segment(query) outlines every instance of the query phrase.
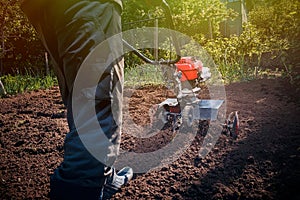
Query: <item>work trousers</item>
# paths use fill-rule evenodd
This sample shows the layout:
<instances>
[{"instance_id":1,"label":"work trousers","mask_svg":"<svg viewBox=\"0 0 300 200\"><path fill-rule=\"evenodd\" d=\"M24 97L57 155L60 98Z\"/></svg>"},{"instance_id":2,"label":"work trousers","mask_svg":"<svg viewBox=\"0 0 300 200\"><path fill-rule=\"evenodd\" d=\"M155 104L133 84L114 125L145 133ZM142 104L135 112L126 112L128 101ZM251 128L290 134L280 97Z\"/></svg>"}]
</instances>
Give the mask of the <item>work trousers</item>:
<instances>
[{"instance_id":1,"label":"work trousers","mask_svg":"<svg viewBox=\"0 0 300 200\"><path fill-rule=\"evenodd\" d=\"M103 1L84 0L86 1L72 0L67 1L61 0L50 0L34 11L34 0L29 0L23 4L23 10L36 29L44 45L51 55L53 67L58 79L60 89L63 101L67 108L67 117L70 130L67 134L64 143L64 157L62 162L51 177L50 188L50 195L52 199L98 199L100 195L101 189L105 181L107 165L101 161L106 160L114 160L116 155L115 152L110 152L109 148L102 150L111 155L108 158L98 159L92 154L82 141L73 119L79 116L74 116L72 104L72 96L76 77L82 64L90 53L100 44L112 36L121 32L121 12L122 8L119 4L109 1ZM96 92L91 94L89 88L82 93L81 100L82 104L75 105L80 115L85 115L85 107L91 100L95 102L95 111L97 119L102 130L110 143L117 146L120 144L121 130L123 75L123 67L122 60L120 57L112 62L103 72L99 78L98 85L95 86ZM103 59L107 59L108 56L115 51L117 55L121 55L120 51L122 48L121 38L118 38L114 45L109 47L107 55L98 55ZM89 127L89 119L87 119L83 126ZM119 116L113 116L113 108L115 112ZM94 133L98 130L90 130Z\"/></svg>"}]
</instances>

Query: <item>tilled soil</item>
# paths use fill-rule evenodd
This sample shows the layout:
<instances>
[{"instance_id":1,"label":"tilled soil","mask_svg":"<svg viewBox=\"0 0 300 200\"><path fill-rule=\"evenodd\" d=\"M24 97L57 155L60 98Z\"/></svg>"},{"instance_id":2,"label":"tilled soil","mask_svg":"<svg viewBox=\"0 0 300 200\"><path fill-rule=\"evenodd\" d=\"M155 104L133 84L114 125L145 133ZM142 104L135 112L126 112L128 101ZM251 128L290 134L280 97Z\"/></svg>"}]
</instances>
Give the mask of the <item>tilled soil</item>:
<instances>
[{"instance_id":1,"label":"tilled soil","mask_svg":"<svg viewBox=\"0 0 300 200\"><path fill-rule=\"evenodd\" d=\"M119 193L115 195L114 199L300 199L300 109L299 98L287 81L280 79L264 79L247 82L237 83L226 86L227 104L227 112L239 110L240 124L240 132L236 141L222 134L211 152L204 158L200 158L198 154L203 140L203 134L198 133L187 150L181 155L179 159L161 168L144 173L136 174L133 180ZM48 199L49 187L49 176L62 160L64 136L68 130L66 119L66 111L60 98L58 87L47 90L36 91L0 99L0 120L1 180L0 199ZM164 100L166 91L159 87L145 87L137 90L130 96L129 110L132 120L138 124L146 124L150 122L149 111L150 107ZM137 139L124 128L121 147L139 153L158 149L170 142L176 133L171 129L167 129L148 139Z\"/></svg>"}]
</instances>

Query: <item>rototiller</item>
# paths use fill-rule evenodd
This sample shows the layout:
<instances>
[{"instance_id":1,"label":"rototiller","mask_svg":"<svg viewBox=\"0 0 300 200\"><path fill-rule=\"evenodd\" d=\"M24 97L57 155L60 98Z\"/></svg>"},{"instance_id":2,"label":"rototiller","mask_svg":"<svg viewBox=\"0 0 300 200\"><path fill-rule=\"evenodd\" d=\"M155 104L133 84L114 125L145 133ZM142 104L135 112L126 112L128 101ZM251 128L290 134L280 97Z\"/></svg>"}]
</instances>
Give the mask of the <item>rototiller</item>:
<instances>
[{"instance_id":1,"label":"rototiller","mask_svg":"<svg viewBox=\"0 0 300 200\"><path fill-rule=\"evenodd\" d=\"M172 82L175 87L176 98L168 98L155 107L155 111L154 118L164 124L172 124L174 129L182 127L191 127L195 121L207 120L208 121L213 121L217 119L218 111L221 106L224 102L224 100L205 99L200 99L197 97L201 89L198 85L208 80L211 76L210 69L204 66L200 59L191 56L189 57L181 57L179 46L176 36L173 32L170 32L176 53L176 58L167 60L163 59L159 60L159 61L151 59L129 44L129 43L123 39L124 47L129 49L145 62L153 65L166 66L171 67L172 70L167 70L164 74L165 79L169 82ZM222 125L223 129L223 133L236 139L238 134L239 125L238 112L232 112ZM167 3L163 0L162 6L165 12L166 18L169 21L170 29L174 29L173 22L170 9ZM175 73L168 73L171 71Z\"/></svg>"},{"instance_id":2,"label":"rototiller","mask_svg":"<svg viewBox=\"0 0 300 200\"><path fill-rule=\"evenodd\" d=\"M195 121L208 120L212 120L213 121L217 119L218 111L222 104L223 104L224 100L200 99L196 96L201 92L201 88L197 87L199 84L204 82L210 78L211 74L209 68L203 66L202 62L193 57L181 57L181 59L176 63L173 66L176 70L174 74L173 80L177 83L176 87L176 91L177 95L176 98L169 98L162 102L158 105L156 113L154 117L160 120L165 124L167 123L172 124L175 129L181 127L191 127ZM223 128L223 134L231 136L236 140L238 132L239 125L238 114L237 112L233 112L229 114L229 115L224 124L222 124ZM171 80L171 77L165 77Z\"/></svg>"}]
</instances>

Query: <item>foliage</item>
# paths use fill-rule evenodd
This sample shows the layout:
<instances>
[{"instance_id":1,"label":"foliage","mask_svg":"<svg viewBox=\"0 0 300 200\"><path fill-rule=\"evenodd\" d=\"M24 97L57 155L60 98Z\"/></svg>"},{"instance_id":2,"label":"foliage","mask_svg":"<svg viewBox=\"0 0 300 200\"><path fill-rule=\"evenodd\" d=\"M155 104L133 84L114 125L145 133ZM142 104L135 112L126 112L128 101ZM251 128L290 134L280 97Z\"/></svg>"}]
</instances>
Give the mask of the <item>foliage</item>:
<instances>
[{"instance_id":1,"label":"foliage","mask_svg":"<svg viewBox=\"0 0 300 200\"><path fill-rule=\"evenodd\" d=\"M174 21L175 25L175 30L190 36L194 36L199 34L203 34L211 37L215 36L219 34L219 23L228 19L236 17L238 15L232 10L226 8L226 4L223 3L219 0L204 0L200 1L196 0L188 0L184 1L178 0L169 0L167 1L170 6ZM149 19L160 18L164 18L164 10L159 9L155 6L150 6L138 0L124 0L125 10L123 14L123 18L124 24L130 23L132 28L140 25L139 21ZM165 19L160 19L160 26L169 27ZM142 23L142 26L154 26L153 20L147 23Z\"/></svg>"},{"instance_id":2,"label":"foliage","mask_svg":"<svg viewBox=\"0 0 300 200\"><path fill-rule=\"evenodd\" d=\"M1 26L0 32L1 36L0 52L1 66L0 73L6 72L7 73L12 73L15 71L22 71L22 69L30 68L37 69L37 67L41 67L43 61L44 49L39 40L34 29L28 21L24 14L20 9L20 0L0 0L0 22Z\"/></svg>"},{"instance_id":3,"label":"foliage","mask_svg":"<svg viewBox=\"0 0 300 200\"><path fill-rule=\"evenodd\" d=\"M275 39L284 39L288 41L290 47L294 47L299 41L300 35L300 12L299 14L300 6L300 2L297 0L283 0L281 1L274 1L273 0L274 4L270 4L270 3L266 6L258 6L253 10L249 14L250 22L255 25L257 29L261 31L261 35L268 37L272 36Z\"/></svg>"},{"instance_id":4,"label":"foliage","mask_svg":"<svg viewBox=\"0 0 300 200\"><path fill-rule=\"evenodd\" d=\"M55 77L52 75L42 76L44 75L32 75L28 74L24 75L19 74L14 76L9 74L10 75L5 75L1 77L1 80L5 86L5 91L6 89L7 94L13 94L22 93L26 91L30 91L34 90L51 88L55 85L57 85L57 81Z\"/></svg>"},{"instance_id":5,"label":"foliage","mask_svg":"<svg viewBox=\"0 0 300 200\"><path fill-rule=\"evenodd\" d=\"M219 26L220 23L228 19L232 19L238 15L232 9L228 9L225 4L218 0L204 0L200 1L196 0L182 1L178 0L174 0L169 2L172 6L173 10L175 23L176 28L181 32L189 36L193 36L201 34L207 37L212 38L216 37L220 33Z\"/></svg>"},{"instance_id":6,"label":"foliage","mask_svg":"<svg viewBox=\"0 0 300 200\"><path fill-rule=\"evenodd\" d=\"M164 83L164 78L162 68L161 66L154 66L145 64L145 65L138 66L134 68L126 68L125 71L125 78L124 76L125 82L125 86L128 87L138 87L150 84L153 85L163 85Z\"/></svg>"},{"instance_id":7,"label":"foliage","mask_svg":"<svg viewBox=\"0 0 300 200\"><path fill-rule=\"evenodd\" d=\"M246 5L250 11L248 23L244 24L243 32L240 36L234 35L229 37L225 37L220 34L219 26L222 21L235 18L237 15L231 10L227 9L225 4L218 0L204 0L204 1L190 0L184 1L174 0L167 1L172 9L176 30L189 35L202 45L208 52L212 56L223 76L228 81L246 80L256 78L260 75L270 71L263 66L266 62L261 60L266 59L272 60L273 58L280 57L280 61L270 69L278 73L284 69L287 75L291 76L295 70L294 63L290 58L295 58L295 54L299 53L299 32L299 18L299 1L295 0L285 0L281 1L275 0L246 0ZM157 16L162 13L159 9L141 7L133 7L137 12L128 12L128 10L133 11L129 3L124 15L126 20L131 19L132 21ZM271 57L264 58L265 53L270 53ZM130 3L134 4L137 2L133 1Z\"/></svg>"},{"instance_id":8,"label":"foliage","mask_svg":"<svg viewBox=\"0 0 300 200\"><path fill-rule=\"evenodd\" d=\"M273 1L263 1L257 2L249 14L249 21L243 27L244 31L240 36L234 35L227 38L220 35L214 39L208 39L204 37L195 37L212 56L224 78L229 82L234 81L256 78L262 73L270 70L266 69L262 60L267 53L273 57L266 57L269 61L279 56L279 61L275 66L271 66L273 71L274 70L278 72L285 70L291 81L299 76L296 67L299 60L293 60L299 51L300 38L299 35L300 20L299 15L299 2L294 0L295 1L283 1L279 2Z\"/></svg>"},{"instance_id":9,"label":"foliage","mask_svg":"<svg viewBox=\"0 0 300 200\"><path fill-rule=\"evenodd\" d=\"M269 44L271 50L279 55L284 69L292 82L296 81L296 82L300 83L299 77L300 67L300 60L299 56L300 50L300 2L297 0L284 0L280 1L276 0L266 0L263 4L261 3L256 6L249 14L250 21L260 33L260 37L263 43Z\"/></svg>"},{"instance_id":10,"label":"foliage","mask_svg":"<svg viewBox=\"0 0 300 200\"><path fill-rule=\"evenodd\" d=\"M269 72L271 70L279 72L285 69L285 74L293 81L300 80L299 58L300 50L300 2L296 0L244 0L249 11L248 16L248 22L243 25L243 33L240 35L233 35L229 37L225 37L221 35L220 24L226 20L234 19L238 15L234 11L227 8L225 1L215 0L188 0L184 1L176 0L167 0L172 10L176 30L191 37L203 46L203 47L213 58L224 78L228 81L246 80L257 77L265 71ZM0 0L0 57L4 65L0 69L2 73L3 68L11 73L21 74L22 70L26 73L29 71L38 72L42 71L45 50L38 39L35 31L19 8L20 0ZM147 0L143 1L139 0L124 0L123 25L123 30L125 30L137 27L154 26L155 18L159 18L159 27L168 27L163 10L159 6L158 0ZM127 66L131 70L134 65L142 63L135 55L127 54L126 59ZM268 53L273 57L267 57L267 62L278 56L280 62L268 69L264 67L266 53ZM144 52L151 57L153 50L147 48ZM160 52L162 56L166 52Z\"/></svg>"}]
</instances>

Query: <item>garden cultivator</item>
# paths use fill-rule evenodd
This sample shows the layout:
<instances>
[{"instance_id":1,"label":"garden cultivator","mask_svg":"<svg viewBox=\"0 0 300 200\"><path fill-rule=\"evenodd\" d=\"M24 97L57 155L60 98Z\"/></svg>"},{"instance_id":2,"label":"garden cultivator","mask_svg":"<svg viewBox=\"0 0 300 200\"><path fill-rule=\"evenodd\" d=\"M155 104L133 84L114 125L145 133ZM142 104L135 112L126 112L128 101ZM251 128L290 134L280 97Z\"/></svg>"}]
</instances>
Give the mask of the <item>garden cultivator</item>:
<instances>
[{"instance_id":1,"label":"garden cultivator","mask_svg":"<svg viewBox=\"0 0 300 200\"><path fill-rule=\"evenodd\" d=\"M173 80L177 83L176 88L177 94L176 98L169 98L159 104L157 107L156 115L154 117L158 120L160 120L164 123L170 123L174 125L174 129L181 127L191 127L195 121L203 121L201 120L213 121L217 119L219 109L224 102L224 100L205 99L199 99L197 94L202 90L196 86L210 78L211 74L209 68L203 66L201 61L196 59L192 57L182 57L174 66L176 69L176 73L175 71ZM223 129L222 133L236 139L237 137L239 125L238 112L232 112L225 121L222 125Z\"/></svg>"}]
</instances>

